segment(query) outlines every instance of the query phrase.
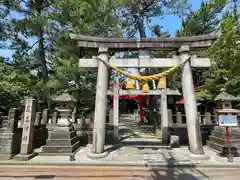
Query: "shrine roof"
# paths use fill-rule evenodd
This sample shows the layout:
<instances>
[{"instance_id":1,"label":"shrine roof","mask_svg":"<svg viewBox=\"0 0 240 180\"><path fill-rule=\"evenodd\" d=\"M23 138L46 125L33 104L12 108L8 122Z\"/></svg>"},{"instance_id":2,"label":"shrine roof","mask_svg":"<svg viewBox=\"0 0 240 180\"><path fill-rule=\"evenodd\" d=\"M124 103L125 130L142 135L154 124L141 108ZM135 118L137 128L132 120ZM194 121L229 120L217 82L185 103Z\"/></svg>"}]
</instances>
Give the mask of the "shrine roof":
<instances>
[{"instance_id":1,"label":"shrine roof","mask_svg":"<svg viewBox=\"0 0 240 180\"><path fill-rule=\"evenodd\" d=\"M65 92L66 93L64 93L60 95L55 98L53 98L53 101L58 102L76 102L76 99L72 96Z\"/></svg>"},{"instance_id":2,"label":"shrine roof","mask_svg":"<svg viewBox=\"0 0 240 180\"><path fill-rule=\"evenodd\" d=\"M225 113L231 113L240 114L240 110L238 109L217 109L216 112L220 114Z\"/></svg>"},{"instance_id":3,"label":"shrine roof","mask_svg":"<svg viewBox=\"0 0 240 180\"><path fill-rule=\"evenodd\" d=\"M100 47L104 47L109 49L113 51L124 50L137 50L141 49L158 50L171 50L180 48L183 45L189 45L190 49L205 48L209 47L211 46L213 41L217 39L217 36L212 34L206 35L189 37L169 38L142 38L138 39L134 38L105 38L89 36L85 36L77 34L70 34L70 38L75 41L76 41L78 47L85 48L89 48L96 49Z\"/></svg>"},{"instance_id":4,"label":"shrine roof","mask_svg":"<svg viewBox=\"0 0 240 180\"><path fill-rule=\"evenodd\" d=\"M225 89L221 89L221 91L216 97L214 100L217 101L235 101L240 100L239 98L232 95L228 93L227 93Z\"/></svg>"}]
</instances>

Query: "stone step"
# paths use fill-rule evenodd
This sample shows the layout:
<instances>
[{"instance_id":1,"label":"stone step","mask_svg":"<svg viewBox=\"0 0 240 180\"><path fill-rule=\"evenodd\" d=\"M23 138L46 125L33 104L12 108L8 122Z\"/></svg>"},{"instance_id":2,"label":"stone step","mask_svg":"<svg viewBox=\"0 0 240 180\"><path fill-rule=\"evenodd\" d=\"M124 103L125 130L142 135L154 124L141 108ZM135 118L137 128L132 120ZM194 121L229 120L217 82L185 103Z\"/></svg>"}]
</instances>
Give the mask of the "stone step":
<instances>
[{"instance_id":1,"label":"stone step","mask_svg":"<svg viewBox=\"0 0 240 180\"><path fill-rule=\"evenodd\" d=\"M225 138L218 137L214 136L210 135L212 136L209 136L209 140L212 142L214 142L218 144L225 145L227 146L227 139ZM240 144L240 139L230 139L230 141L231 145L238 144Z\"/></svg>"},{"instance_id":2,"label":"stone step","mask_svg":"<svg viewBox=\"0 0 240 180\"><path fill-rule=\"evenodd\" d=\"M0 128L0 133L10 133L11 130L6 128Z\"/></svg>"},{"instance_id":3,"label":"stone step","mask_svg":"<svg viewBox=\"0 0 240 180\"><path fill-rule=\"evenodd\" d=\"M2 124L3 127L8 125L9 123L9 121L8 120L4 120L3 119Z\"/></svg>"},{"instance_id":4,"label":"stone step","mask_svg":"<svg viewBox=\"0 0 240 180\"><path fill-rule=\"evenodd\" d=\"M214 129L214 131L222 132L225 133L226 132L226 128L224 127L215 126ZM231 129L230 127L231 133L236 134L240 134L240 128L238 127L232 127Z\"/></svg>"},{"instance_id":5,"label":"stone step","mask_svg":"<svg viewBox=\"0 0 240 180\"><path fill-rule=\"evenodd\" d=\"M127 145L129 144L124 144L124 146L128 146L140 149L140 150L145 149L157 150L160 149L171 149L171 147L170 146L160 145L140 145L136 144L136 145L131 144Z\"/></svg>"},{"instance_id":6,"label":"stone step","mask_svg":"<svg viewBox=\"0 0 240 180\"><path fill-rule=\"evenodd\" d=\"M222 155L224 155L224 156L228 154L228 147L226 146L221 145L217 143L209 141L207 141L207 146L211 148L212 149L216 150L218 152ZM236 156L240 156L240 146L231 146L231 153L235 155Z\"/></svg>"},{"instance_id":7,"label":"stone step","mask_svg":"<svg viewBox=\"0 0 240 180\"><path fill-rule=\"evenodd\" d=\"M9 153L12 151L12 146L6 145L1 145L0 148L0 154Z\"/></svg>"},{"instance_id":8,"label":"stone step","mask_svg":"<svg viewBox=\"0 0 240 180\"><path fill-rule=\"evenodd\" d=\"M14 134L15 133L0 133L0 138L7 139L12 139Z\"/></svg>"},{"instance_id":9,"label":"stone step","mask_svg":"<svg viewBox=\"0 0 240 180\"><path fill-rule=\"evenodd\" d=\"M78 141L78 137L76 136L70 139L47 139L46 145L47 144L49 146L70 146L74 144Z\"/></svg>"},{"instance_id":10,"label":"stone step","mask_svg":"<svg viewBox=\"0 0 240 180\"><path fill-rule=\"evenodd\" d=\"M226 138L226 133L222 131L214 130L212 132L212 136L223 138ZM237 133L230 133L231 139L240 139L240 132L239 134Z\"/></svg>"},{"instance_id":11,"label":"stone step","mask_svg":"<svg viewBox=\"0 0 240 180\"><path fill-rule=\"evenodd\" d=\"M75 131L67 132L61 132L49 131L49 133L48 131L49 135L48 139L70 139L74 137L75 135L76 137L76 132Z\"/></svg>"},{"instance_id":12,"label":"stone step","mask_svg":"<svg viewBox=\"0 0 240 180\"><path fill-rule=\"evenodd\" d=\"M12 138L4 138L0 137L0 146L5 145L11 145L12 143Z\"/></svg>"},{"instance_id":13,"label":"stone step","mask_svg":"<svg viewBox=\"0 0 240 180\"><path fill-rule=\"evenodd\" d=\"M69 132L73 131L73 127L71 126L62 126L52 125L48 125L47 127L48 131L64 132Z\"/></svg>"},{"instance_id":14,"label":"stone step","mask_svg":"<svg viewBox=\"0 0 240 180\"><path fill-rule=\"evenodd\" d=\"M222 153L224 148L224 147L216 143L209 141L207 141L207 146L217 151L217 152Z\"/></svg>"},{"instance_id":15,"label":"stone step","mask_svg":"<svg viewBox=\"0 0 240 180\"><path fill-rule=\"evenodd\" d=\"M42 154L47 153L72 153L76 151L79 147L80 146L80 142L79 141L74 144L75 145L69 146L50 146L46 145L42 147Z\"/></svg>"}]
</instances>

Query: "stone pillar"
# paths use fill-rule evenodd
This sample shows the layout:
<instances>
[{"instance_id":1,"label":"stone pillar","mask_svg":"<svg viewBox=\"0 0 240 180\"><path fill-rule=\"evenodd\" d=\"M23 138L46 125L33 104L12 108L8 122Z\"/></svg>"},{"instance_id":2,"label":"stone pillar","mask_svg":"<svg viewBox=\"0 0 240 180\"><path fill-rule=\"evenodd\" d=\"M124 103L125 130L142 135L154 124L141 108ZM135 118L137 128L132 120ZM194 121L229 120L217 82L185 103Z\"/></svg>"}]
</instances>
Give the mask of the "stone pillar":
<instances>
[{"instance_id":1,"label":"stone pillar","mask_svg":"<svg viewBox=\"0 0 240 180\"><path fill-rule=\"evenodd\" d=\"M201 113L199 112L197 112L197 118L200 125L202 122L201 117L202 119Z\"/></svg>"},{"instance_id":2,"label":"stone pillar","mask_svg":"<svg viewBox=\"0 0 240 180\"><path fill-rule=\"evenodd\" d=\"M7 131L11 133L15 133L18 126L18 121L17 112L17 108L11 108L9 111L8 116L8 120Z\"/></svg>"},{"instance_id":3,"label":"stone pillar","mask_svg":"<svg viewBox=\"0 0 240 180\"><path fill-rule=\"evenodd\" d=\"M58 118L58 112L54 111L52 115L52 120L51 124L57 124Z\"/></svg>"},{"instance_id":4,"label":"stone pillar","mask_svg":"<svg viewBox=\"0 0 240 180\"><path fill-rule=\"evenodd\" d=\"M19 134L16 133L17 126L18 124L17 110L16 108L12 108L9 110L8 117L1 117L2 122L2 126L0 129L0 161L3 160L8 160L12 158L15 154L19 153L20 149L20 143Z\"/></svg>"},{"instance_id":5,"label":"stone pillar","mask_svg":"<svg viewBox=\"0 0 240 180\"><path fill-rule=\"evenodd\" d=\"M181 112L177 112L176 117L177 122L177 126L181 126L182 124L182 113Z\"/></svg>"},{"instance_id":6,"label":"stone pillar","mask_svg":"<svg viewBox=\"0 0 240 180\"><path fill-rule=\"evenodd\" d=\"M37 126L41 125L41 119L42 113L41 112L37 112L35 117L35 121L34 125Z\"/></svg>"},{"instance_id":7,"label":"stone pillar","mask_svg":"<svg viewBox=\"0 0 240 180\"><path fill-rule=\"evenodd\" d=\"M198 155L202 155L204 154L201 136L201 134L199 122L197 116L197 109L195 93L194 88L194 84L192 74L190 61L185 62L189 57L190 56L189 51L190 51L189 46L185 45L184 45L179 49L180 57L180 63L184 63L182 67L182 88L184 99L184 103L186 118L188 135L189 143L189 150L194 154Z\"/></svg>"},{"instance_id":8,"label":"stone pillar","mask_svg":"<svg viewBox=\"0 0 240 180\"><path fill-rule=\"evenodd\" d=\"M33 147L34 129L34 124L36 116L36 103L35 99L29 98L25 101L24 120L22 135L22 138L20 154L16 156L15 157L16 160L28 160L35 156L36 154L37 153L33 153Z\"/></svg>"},{"instance_id":9,"label":"stone pillar","mask_svg":"<svg viewBox=\"0 0 240 180\"><path fill-rule=\"evenodd\" d=\"M205 112L205 119L203 120L205 120L204 124L209 124L207 125L212 124L211 118L211 114L209 112Z\"/></svg>"},{"instance_id":10,"label":"stone pillar","mask_svg":"<svg viewBox=\"0 0 240 180\"><path fill-rule=\"evenodd\" d=\"M116 83L115 81L113 93L114 94L113 101L113 133L114 139L118 139L118 134L119 118L119 80L120 79L116 78Z\"/></svg>"},{"instance_id":11,"label":"stone pillar","mask_svg":"<svg viewBox=\"0 0 240 180\"><path fill-rule=\"evenodd\" d=\"M166 83L166 77L163 78L164 84L164 89L162 90L161 99L161 119L162 135L162 141L163 145L168 145L169 137L169 124L168 113L167 100Z\"/></svg>"},{"instance_id":12,"label":"stone pillar","mask_svg":"<svg viewBox=\"0 0 240 180\"><path fill-rule=\"evenodd\" d=\"M169 126L171 127L173 125L173 121L172 110L170 109L168 109L168 118Z\"/></svg>"},{"instance_id":13,"label":"stone pillar","mask_svg":"<svg viewBox=\"0 0 240 180\"><path fill-rule=\"evenodd\" d=\"M108 68L103 62L99 60L98 68L97 85L96 93L95 106L94 124L93 133L93 139L92 150L91 154L89 151L88 156L90 158L99 158L106 157L108 152L104 152L105 139L106 123L107 102L108 79ZM106 62L108 62L108 49L100 46L99 51L99 58Z\"/></svg>"},{"instance_id":14,"label":"stone pillar","mask_svg":"<svg viewBox=\"0 0 240 180\"><path fill-rule=\"evenodd\" d=\"M75 106L74 109L72 113L72 117L71 121L72 123L76 123L76 119L77 109Z\"/></svg>"},{"instance_id":15,"label":"stone pillar","mask_svg":"<svg viewBox=\"0 0 240 180\"><path fill-rule=\"evenodd\" d=\"M42 116L41 124L45 124L44 125L48 124L48 109L44 109L42 115Z\"/></svg>"}]
</instances>

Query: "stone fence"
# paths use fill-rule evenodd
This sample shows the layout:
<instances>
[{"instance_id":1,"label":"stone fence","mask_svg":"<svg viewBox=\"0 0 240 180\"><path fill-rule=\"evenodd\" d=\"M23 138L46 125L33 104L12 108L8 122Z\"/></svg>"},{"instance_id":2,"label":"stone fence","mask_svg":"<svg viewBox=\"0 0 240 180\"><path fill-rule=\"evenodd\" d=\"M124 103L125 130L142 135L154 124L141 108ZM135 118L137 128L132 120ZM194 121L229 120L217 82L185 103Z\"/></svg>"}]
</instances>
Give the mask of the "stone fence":
<instances>
[{"instance_id":1,"label":"stone fence","mask_svg":"<svg viewBox=\"0 0 240 180\"><path fill-rule=\"evenodd\" d=\"M172 114L172 110L168 110L169 126L169 130L171 135L175 135L179 137L179 141L181 145L187 145L188 143L188 137L186 120L186 116L180 112L175 113L177 114ZM202 139L203 144L205 145L211 134L214 127L215 126L217 125L217 116L212 114L208 112L206 112L203 114L202 114L198 112L198 121L200 125L200 127Z\"/></svg>"},{"instance_id":2,"label":"stone fence","mask_svg":"<svg viewBox=\"0 0 240 180\"><path fill-rule=\"evenodd\" d=\"M186 118L185 114L180 113L182 112L177 112L176 114L172 114L172 111L170 110L168 110L169 126L172 127L179 127L186 126ZM207 112L206 112L203 114L202 115L199 111L198 113L198 120L200 121L198 121L200 125L216 125L217 123L217 116L215 115L211 115L211 113Z\"/></svg>"},{"instance_id":3,"label":"stone fence","mask_svg":"<svg viewBox=\"0 0 240 180\"><path fill-rule=\"evenodd\" d=\"M20 109L12 108L9 112L8 116L0 116L0 159L9 159L20 152L23 128L24 116ZM34 124L33 143L33 149L38 148L46 144L46 141L48 137L48 131L46 125L51 124L57 123L58 115L56 112L49 114L48 109L45 109L41 112L36 112ZM172 114L172 110L168 110L169 126L169 130L172 136L173 135L179 136L180 144L187 144L188 142L187 130L186 121L185 115L178 112L176 114ZM78 119L72 118L74 122L73 123L74 129L80 138L81 144L90 143L92 142L93 118L92 115L83 119ZM206 141L211 133L213 128L216 124L216 116L206 112L203 116L198 113L199 121L203 141L204 145ZM111 118L111 114L107 115L106 130L106 143L112 142L112 132L113 128ZM152 128L152 125L146 125L149 127L142 127L145 128Z\"/></svg>"},{"instance_id":4,"label":"stone fence","mask_svg":"<svg viewBox=\"0 0 240 180\"><path fill-rule=\"evenodd\" d=\"M1 124L0 133L0 160L10 159L15 155L20 153L21 144L23 128L23 118L24 116L20 109L14 108L10 108L8 116L1 116L0 119ZM48 116L44 116L44 112L46 115L46 110L42 112L36 112L35 120L34 124L33 143L33 148L35 149L40 147L46 143L46 138L47 140L48 135L46 127L46 123L48 118Z\"/></svg>"}]
</instances>

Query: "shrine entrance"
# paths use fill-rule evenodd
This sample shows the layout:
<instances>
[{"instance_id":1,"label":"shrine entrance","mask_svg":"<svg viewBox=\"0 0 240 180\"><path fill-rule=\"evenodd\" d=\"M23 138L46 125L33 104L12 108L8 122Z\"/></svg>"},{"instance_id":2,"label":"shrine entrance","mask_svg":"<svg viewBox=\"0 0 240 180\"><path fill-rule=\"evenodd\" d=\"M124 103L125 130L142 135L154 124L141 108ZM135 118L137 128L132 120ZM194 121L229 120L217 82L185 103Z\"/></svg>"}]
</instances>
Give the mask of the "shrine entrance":
<instances>
[{"instance_id":1,"label":"shrine entrance","mask_svg":"<svg viewBox=\"0 0 240 180\"><path fill-rule=\"evenodd\" d=\"M115 82L108 91L108 98L111 102L111 106L109 109L109 116L110 122L114 127L113 134L115 139L117 139L119 135L118 130L119 125L119 121L121 121L121 113L125 113L124 117L127 116L134 122L144 129L148 129L151 134L153 133L156 134L156 128L160 128L163 125L161 120L164 116L161 106L167 109L167 96L177 96L181 95L178 90L172 90L166 89L166 85L165 78L161 78L161 88L158 83L158 89L154 88L148 92L144 92L135 89L136 85L131 86L135 88L133 90L124 88L124 84L119 85L117 78ZM121 104L120 101L127 101L131 100L136 102L131 104L132 107L126 107L131 109L129 111L125 110L124 112L121 112ZM164 96L163 95L163 91L166 91L166 99L160 98ZM162 138L162 134L157 133L158 138ZM153 112L148 111L151 106L153 110ZM166 105L164 104L166 100Z\"/></svg>"},{"instance_id":2,"label":"shrine entrance","mask_svg":"<svg viewBox=\"0 0 240 180\"><path fill-rule=\"evenodd\" d=\"M76 43L79 48L96 52L97 50L99 54L91 58L79 60L79 67L86 68L98 68L97 86L95 104L94 126L93 135L93 143L92 150L89 154L89 157L104 157L108 153L104 151L106 124L107 102L107 95L110 94L114 96L113 125L114 127L115 137L117 137L118 120L119 115L118 108L119 110L118 95L161 95L161 121L163 142L167 142L169 135L168 131L169 127L168 111L167 106L167 95L171 94L171 90L167 90L165 85L164 88L151 91L147 85L148 81L156 80L157 81L162 81L163 79L166 85L165 77L176 72L179 68L181 70L182 88L187 125L189 144L189 149L191 153L199 155L204 155L203 147L201 138L200 127L197 118L197 108L191 67L198 68L207 68L211 66L211 62L209 58L198 58L196 51L203 48L208 48L217 37L208 35L193 37L171 38L141 39L129 39L107 38L103 38L75 35L72 34L71 37ZM120 90L116 88L111 92L108 89L108 70L110 69L114 70L122 75L130 79L143 82L142 90ZM170 68L161 73L149 76L142 76L135 74L130 74L119 68ZM118 58L115 56L109 57L109 53L132 51L144 51L148 51L148 55L141 55L137 58ZM174 54L172 58L150 58L150 51L172 51Z\"/></svg>"}]
</instances>

